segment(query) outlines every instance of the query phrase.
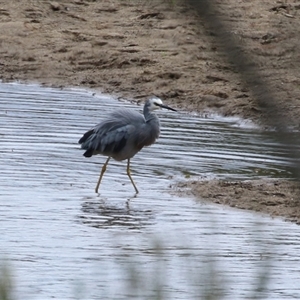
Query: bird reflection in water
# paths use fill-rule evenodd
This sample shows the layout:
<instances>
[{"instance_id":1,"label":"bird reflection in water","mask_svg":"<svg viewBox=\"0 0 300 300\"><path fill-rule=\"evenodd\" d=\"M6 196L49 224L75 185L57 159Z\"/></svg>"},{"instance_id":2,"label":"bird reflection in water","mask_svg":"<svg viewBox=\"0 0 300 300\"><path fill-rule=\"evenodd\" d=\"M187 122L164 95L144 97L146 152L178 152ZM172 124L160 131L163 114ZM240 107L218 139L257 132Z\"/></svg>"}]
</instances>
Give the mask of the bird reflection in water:
<instances>
[{"instance_id":1,"label":"bird reflection in water","mask_svg":"<svg viewBox=\"0 0 300 300\"><path fill-rule=\"evenodd\" d=\"M127 227L127 229L140 229L145 226L152 224L154 216L152 210L140 210L131 208L127 200L123 207L118 205L119 204L113 205L110 200L108 205L103 198L99 203L99 200L91 199L84 199L81 209L82 214L78 217L80 223L93 227L100 228L123 227Z\"/></svg>"}]
</instances>

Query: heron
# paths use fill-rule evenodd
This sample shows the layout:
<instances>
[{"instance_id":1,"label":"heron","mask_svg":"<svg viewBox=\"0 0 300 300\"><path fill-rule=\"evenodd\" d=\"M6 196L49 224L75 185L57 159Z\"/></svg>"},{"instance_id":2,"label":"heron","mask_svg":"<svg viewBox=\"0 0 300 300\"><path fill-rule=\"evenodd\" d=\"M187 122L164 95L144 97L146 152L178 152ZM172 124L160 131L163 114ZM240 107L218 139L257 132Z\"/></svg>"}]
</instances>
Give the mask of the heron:
<instances>
[{"instance_id":1,"label":"heron","mask_svg":"<svg viewBox=\"0 0 300 300\"><path fill-rule=\"evenodd\" d=\"M173 111L177 111L169 106L164 105L160 98L153 97L147 100L144 105L143 114L133 111L129 109L121 108L113 112L105 119L100 123L85 133L78 142L85 151L83 155L86 157L90 157L94 155L100 154L108 157L102 167L95 191L97 193L108 164L111 158L120 161L127 159L127 174L135 190L136 194L139 192L131 176L130 165L130 159L134 157L143 147L152 145L160 135L160 124L157 115L153 112L158 109L164 108Z\"/></svg>"}]
</instances>

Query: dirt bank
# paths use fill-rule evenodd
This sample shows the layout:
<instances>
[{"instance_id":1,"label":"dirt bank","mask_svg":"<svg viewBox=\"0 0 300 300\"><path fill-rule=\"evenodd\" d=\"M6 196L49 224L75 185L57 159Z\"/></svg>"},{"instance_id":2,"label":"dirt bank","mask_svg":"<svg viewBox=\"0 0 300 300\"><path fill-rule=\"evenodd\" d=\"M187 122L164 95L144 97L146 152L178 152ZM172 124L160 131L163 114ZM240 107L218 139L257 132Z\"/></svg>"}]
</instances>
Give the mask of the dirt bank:
<instances>
[{"instance_id":1,"label":"dirt bank","mask_svg":"<svg viewBox=\"0 0 300 300\"><path fill-rule=\"evenodd\" d=\"M129 99L142 100L153 94L163 98L166 103L187 110L195 110L201 113L215 111L224 115L238 115L260 122L263 111L252 97L250 91L244 87L239 76L224 58L210 31L191 9L178 1L123 1L119 0L99 1L78 0L51 2L44 1L23 0L23 1L0 1L0 78L4 81L16 80L27 81L37 81L43 84L57 86L86 86ZM279 99L282 111L293 126L299 126L300 105L299 72L299 51L300 5L293 1L268 1L227 0L218 2L224 19L231 27L233 33L251 56ZM218 202L228 204L228 195L232 195L232 201L239 201L236 206L273 213L265 208L266 194L261 194L261 183L251 185L251 193L243 193L238 197L234 197L235 185L226 185L213 181L193 185L198 187L192 190L201 197L211 198L203 192L204 185L213 190L221 190L218 194ZM289 193L290 187L285 181L276 184L263 186L272 196L274 203L282 200L281 194ZM292 200L279 208L276 215L300 217L298 213L290 209L296 203ZM258 203L255 207L242 205L247 203L253 199ZM241 189L249 189L242 183L237 183ZM212 194L213 201L217 198Z\"/></svg>"},{"instance_id":2,"label":"dirt bank","mask_svg":"<svg viewBox=\"0 0 300 300\"><path fill-rule=\"evenodd\" d=\"M231 181L221 180L212 180L208 181L194 180L187 183L178 184L176 187L177 192L184 195L187 193L191 194L202 200L209 201L218 204L227 205L236 208L252 210L269 214L272 216L280 216L287 220L300 224L299 218L300 214L299 193L299 184L297 183L283 180L267 179L265 180Z\"/></svg>"}]
</instances>

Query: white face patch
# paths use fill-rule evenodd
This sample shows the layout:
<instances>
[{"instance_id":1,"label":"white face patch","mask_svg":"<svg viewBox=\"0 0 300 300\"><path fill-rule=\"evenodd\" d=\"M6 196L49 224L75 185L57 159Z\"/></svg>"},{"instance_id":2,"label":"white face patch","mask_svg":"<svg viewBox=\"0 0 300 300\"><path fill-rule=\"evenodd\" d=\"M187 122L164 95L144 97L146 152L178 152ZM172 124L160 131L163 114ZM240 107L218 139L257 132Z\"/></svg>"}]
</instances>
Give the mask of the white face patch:
<instances>
[{"instance_id":1,"label":"white face patch","mask_svg":"<svg viewBox=\"0 0 300 300\"><path fill-rule=\"evenodd\" d=\"M157 98L153 98L149 100L151 101L151 103L149 109L150 111L162 108L160 107L163 103L161 99Z\"/></svg>"}]
</instances>

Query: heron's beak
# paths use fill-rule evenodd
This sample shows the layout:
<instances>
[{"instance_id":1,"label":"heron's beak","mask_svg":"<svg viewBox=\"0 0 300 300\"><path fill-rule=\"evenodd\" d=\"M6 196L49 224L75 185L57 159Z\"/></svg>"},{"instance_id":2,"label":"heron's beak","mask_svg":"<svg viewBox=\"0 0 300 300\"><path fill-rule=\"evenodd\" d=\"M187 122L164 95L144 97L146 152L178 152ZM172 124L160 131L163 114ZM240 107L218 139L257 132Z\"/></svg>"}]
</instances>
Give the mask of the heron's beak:
<instances>
[{"instance_id":1,"label":"heron's beak","mask_svg":"<svg viewBox=\"0 0 300 300\"><path fill-rule=\"evenodd\" d=\"M177 112L178 111L168 106L161 104L160 107L163 108Z\"/></svg>"}]
</instances>

